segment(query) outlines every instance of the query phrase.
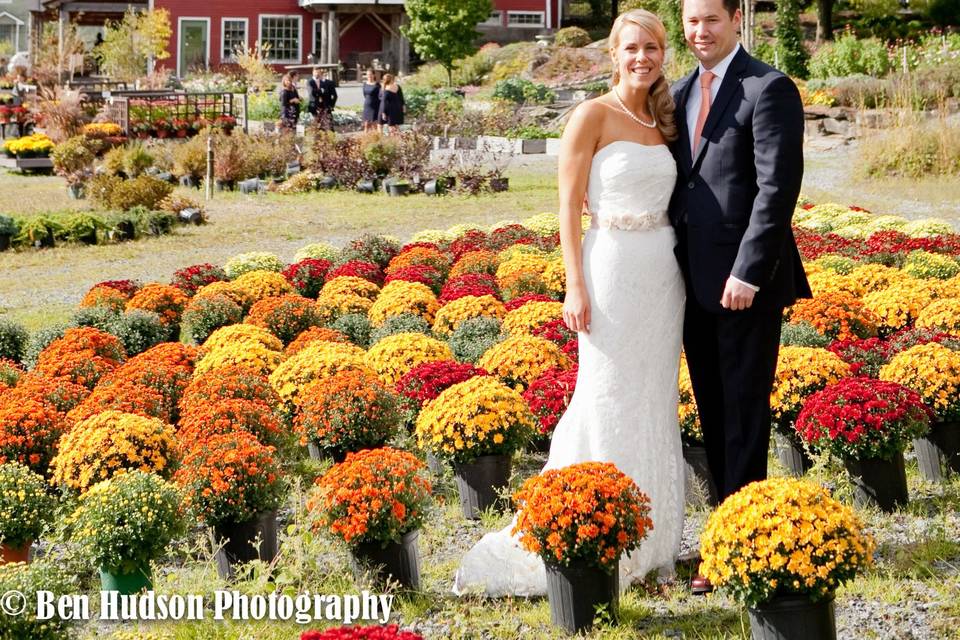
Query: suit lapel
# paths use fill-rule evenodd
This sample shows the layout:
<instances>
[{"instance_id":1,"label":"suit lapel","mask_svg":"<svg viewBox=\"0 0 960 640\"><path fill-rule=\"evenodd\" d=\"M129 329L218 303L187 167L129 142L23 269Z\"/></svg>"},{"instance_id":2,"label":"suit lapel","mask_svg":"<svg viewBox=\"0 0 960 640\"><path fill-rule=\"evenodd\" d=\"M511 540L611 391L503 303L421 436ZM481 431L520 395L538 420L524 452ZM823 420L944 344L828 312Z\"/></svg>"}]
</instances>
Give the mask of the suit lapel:
<instances>
[{"instance_id":1,"label":"suit lapel","mask_svg":"<svg viewBox=\"0 0 960 640\"><path fill-rule=\"evenodd\" d=\"M709 137L721 119L726 108L742 82L742 75L750 56L745 49L741 48L730 64L722 82L716 98L711 106L701 134L701 142L693 161L693 165L699 161L709 146Z\"/></svg>"},{"instance_id":2,"label":"suit lapel","mask_svg":"<svg viewBox=\"0 0 960 640\"><path fill-rule=\"evenodd\" d=\"M681 82L685 83L678 89L679 103L674 117L678 127L678 141L680 145L680 158L682 162L681 166L685 169L685 173L688 173L693 163L691 148L690 134L687 124L687 104L692 84L697 75L697 71L694 71Z\"/></svg>"}]
</instances>

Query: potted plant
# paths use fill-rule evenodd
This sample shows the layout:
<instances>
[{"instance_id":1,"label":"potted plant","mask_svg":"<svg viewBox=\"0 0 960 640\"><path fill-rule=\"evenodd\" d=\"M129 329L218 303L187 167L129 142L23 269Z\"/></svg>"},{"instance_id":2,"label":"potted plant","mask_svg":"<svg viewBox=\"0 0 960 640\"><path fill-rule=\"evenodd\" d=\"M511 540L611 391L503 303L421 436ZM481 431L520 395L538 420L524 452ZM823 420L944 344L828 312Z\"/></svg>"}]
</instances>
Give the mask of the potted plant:
<instances>
[{"instance_id":1,"label":"potted plant","mask_svg":"<svg viewBox=\"0 0 960 640\"><path fill-rule=\"evenodd\" d=\"M175 137L179 138L183 138L187 137L191 130L191 124L188 120L180 118L174 118L172 124L172 129Z\"/></svg>"},{"instance_id":2,"label":"potted plant","mask_svg":"<svg viewBox=\"0 0 960 640\"><path fill-rule=\"evenodd\" d=\"M116 591L123 595L134 594L152 588L150 563L164 554L170 542L185 532L186 528L181 506L182 497L177 487L154 474L138 470L133 470L96 484L80 498L78 508L67 521L74 538L100 569L101 587L104 591Z\"/></svg>"},{"instance_id":3,"label":"potted plant","mask_svg":"<svg viewBox=\"0 0 960 640\"><path fill-rule=\"evenodd\" d=\"M108 233L110 239L120 242L135 239L137 234L137 224L139 220L139 215L135 212L129 211L127 212L116 212L111 215L111 221Z\"/></svg>"},{"instance_id":4,"label":"potted plant","mask_svg":"<svg viewBox=\"0 0 960 640\"><path fill-rule=\"evenodd\" d=\"M575 389L578 370L575 365L572 369L566 369L558 368L549 370L532 382L528 388L522 393L537 421L538 433L532 444L533 449L542 452L549 452L553 432L561 417L566 410Z\"/></svg>"},{"instance_id":5,"label":"potted plant","mask_svg":"<svg viewBox=\"0 0 960 640\"><path fill-rule=\"evenodd\" d=\"M71 197L78 199L82 196L84 183L92 174L92 169L95 158L90 142L86 136L75 136L56 146L51 154L51 158L55 174L65 177Z\"/></svg>"},{"instance_id":6,"label":"potted plant","mask_svg":"<svg viewBox=\"0 0 960 640\"><path fill-rule=\"evenodd\" d=\"M63 230L61 224L48 216L38 215L26 219L21 223L19 233L14 239L15 242L28 244L37 248L51 248L55 246L55 234Z\"/></svg>"},{"instance_id":7,"label":"potted plant","mask_svg":"<svg viewBox=\"0 0 960 640\"><path fill-rule=\"evenodd\" d=\"M915 439L927 434L932 413L925 407L917 393L897 383L863 378L845 378L810 396L806 401L796 421L796 428L801 438L815 449L825 450L843 461L854 480L856 505L861 506L876 506L888 512L907 504L908 496L903 451Z\"/></svg>"},{"instance_id":8,"label":"potted plant","mask_svg":"<svg viewBox=\"0 0 960 640\"><path fill-rule=\"evenodd\" d=\"M389 195L395 197L406 195L410 191L411 185L409 181L402 179L394 179L389 182L388 191Z\"/></svg>"},{"instance_id":9,"label":"potted plant","mask_svg":"<svg viewBox=\"0 0 960 640\"><path fill-rule=\"evenodd\" d=\"M786 346L780 349L771 398L773 429L776 435L776 450L781 463L794 476L800 477L812 466L812 462L796 433L794 423L805 399L814 393L850 374L850 368L840 357L825 349L812 347Z\"/></svg>"},{"instance_id":10,"label":"potted plant","mask_svg":"<svg viewBox=\"0 0 960 640\"><path fill-rule=\"evenodd\" d=\"M926 405L933 413L933 421L929 433L913 442L921 472L927 480L938 481L951 474L960 472L960 353L943 345L932 342L914 346L897 354L880 371L880 379L899 383L916 391Z\"/></svg>"},{"instance_id":11,"label":"potted plant","mask_svg":"<svg viewBox=\"0 0 960 640\"><path fill-rule=\"evenodd\" d=\"M174 478L184 491L186 502L213 531L214 538L220 547L217 554L218 571L224 579L232 576L234 564L258 559L270 563L277 555L277 534L276 511L284 497L285 485L279 465L274 456L275 448L261 444L255 436L244 430L238 430L231 433L212 435L187 452Z\"/></svg>"},{"instance_id":12,"label":"potted plant","mask_svg":"<svg viewBox=\"0 0 960 640\"><path fill-rule=\"evenodd\" d=\"M756 640L802 637L806 640L834 640L836 636L834 597L836 589L872 563L874 543L852 509L831 498L826 489L802 480L780 477L752 483L726 499L710 517L701 537L701 575L748 607L752 636Z\"/></svg>"},{"instance_id":13,"label":"potted plant","mask_svg":"<svg viewBox=\"0 0 960 640\"><path fill-rule=\"evenodd\" d=\"M512 534L519 535L521 546L542 558L546 567L548 595L553 623L571 633L577 633L591 627L598 608L603 607L615 619L617 615L619 592L619 560L622 554L638 548L653 524L650 518L650 500L631 479L609 462L584 462L546 471L527 480L514 496L518 510Z\"/></svg>"},{"instance_id":14,"label":"potted plant","mask_svg":"<svg viewBox=\"0 0 960 640\"><path fill-rule=\"evenodd\" d=\"M302 445L312 444L322 453L340 461L350 452L383 445L398 431L401 419L398 397L373 374L359 369L351 369L321 378L304 389L298 399L298 410L294 419L294 429L298 434Z\"/></svg>"},{"instance_id":15,"label":"potted plant","mask_svg":"<svg viewBox=\"0 0 960 640\"><path fill-rule=\"evenodd\" d=\"M413 454L385 447L348 454L344 462L335 465L316 482L316 490L308 501L308 508L315 517L315 526L347 544L358 568L373 567L380 580L391 577L410 589L418 589L420 584L418 536L430 498L431 484L423 472L425 467Z\"/></svg>"},{"instance_id":16,"label":"potted plant","mask_svg":"<svg viewBox=\"0 0 960 640\"><path fill-rule=\"evenodd\" d=\"M446 389L435 399L423 407L417 419L415 429L419 448L433 452L440 460L449 460L453 466L460 496L461 509L466 518L478 519L481 511L496 504L498 495L508 484L511 467L511 455L529 441L535 433L535 420L520 393L508 387L491 376L476 376Z\"/></svg>"},{"instance_id":17,"label":"potted plant","mask_svg":"<svg viewBox=\"0 0 960 640\"><path fill-rule=\"evenodd\" d=\"M66 218L63 224L63 228L68 238L90 245L96 244L97 240L97 230L105 231L109 228L105 221L101 217L86 213L75 213Z\"/></svg>"},{"instance_id":18,"label":"potted plant","mask_svg":"<svg viewBox=\"0 0 960 640\"><path fill-rule=\"evenodd\" d=\"M13 562L27 562L32 542L38 538L52 520L56 502L47 490L48 486L43 477L17 462L8 462L0 466L0 540L2 540L2 561L6 563Z\"/></svg>"},{"instance_id":19,"label":"potted plant","mask_svg":"<svg viewBox=\"0 0 960 640\"><path fill-rule=\"evenodd\" d=\"M52 463L54 483L67 493L84 493L96 482L133 469L153 472L168 478L178 456L175 448L173 428L159 419L115 410L105 410L80 420L60 441L57 454ZM82 405L71 414L72 420L84 409ZM96 335L88 333L91 337L86 339L95 339Z\"/></svg>"},{"instance_id":20,"label":"potted plant","mask_svg":"<svg viewBox=\"0 0 960 640\"><path fill-rule=\"evenodd\" d=\"M10 248L12 238L18 234L19 230L19 223L14 218L0 214L0 251L4 251Z\"/></svg>"}]
</instances>

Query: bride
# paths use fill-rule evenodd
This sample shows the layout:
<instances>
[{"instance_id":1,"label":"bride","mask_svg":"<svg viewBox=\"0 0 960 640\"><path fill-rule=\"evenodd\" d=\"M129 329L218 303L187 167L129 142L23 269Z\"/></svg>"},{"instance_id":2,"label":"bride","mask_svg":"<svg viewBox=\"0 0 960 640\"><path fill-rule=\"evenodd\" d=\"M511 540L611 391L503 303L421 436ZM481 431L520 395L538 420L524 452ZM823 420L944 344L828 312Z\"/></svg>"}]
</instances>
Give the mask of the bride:
<instances>
[{"instance_id":1,"label":"bride","mask_svg":"<svg viewBox=\"0 0 960 640\"><path fill-rule=\"evenodd\" d=\"M576 389L567 410L555 430L545 470L585 461L610 461L630 477L651 498L653 529L638 550L620 559L620 584L622 589L654 569L671 575L680 545L684 513L684 475L677 412L677 384L685 293L684 284L673 250L677 240L666 214L678 171L666 142L675 140L674 105L662 73L666 33L660 19L646 10L633 10L620 15L614 23L609 40L614 69L612 91L577 107L564 131L559 162L560 232L567 282L563 314L566 325L579 332L579 370ZM482 592L488 595L543 595L546 591L545 569L539 557L521 548L511 526L485 536L465 556L455 578L454 593ZM581 242L581 211L585 194L593 222Z\"/></svg>"}]
</instances>

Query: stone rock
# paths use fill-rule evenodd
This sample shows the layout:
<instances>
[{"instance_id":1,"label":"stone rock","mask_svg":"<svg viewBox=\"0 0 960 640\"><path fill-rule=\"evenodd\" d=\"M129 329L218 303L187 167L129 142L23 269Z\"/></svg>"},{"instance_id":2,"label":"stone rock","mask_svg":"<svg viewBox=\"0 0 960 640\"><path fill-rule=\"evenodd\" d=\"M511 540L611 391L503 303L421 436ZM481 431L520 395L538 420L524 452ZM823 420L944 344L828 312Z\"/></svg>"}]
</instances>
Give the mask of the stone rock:
<instances>
[{"instance_id":1,"label":"stone rock","mask_svg":"<svg viewBox=\"0 0 960 640\"><path fill-rule=\"evenodd\" d=\"M851 128L849 123L841 121L831 117L827 117L820 121L824 131L828 135L834 135L849 136Z\"/></svg>"}]
</instances>

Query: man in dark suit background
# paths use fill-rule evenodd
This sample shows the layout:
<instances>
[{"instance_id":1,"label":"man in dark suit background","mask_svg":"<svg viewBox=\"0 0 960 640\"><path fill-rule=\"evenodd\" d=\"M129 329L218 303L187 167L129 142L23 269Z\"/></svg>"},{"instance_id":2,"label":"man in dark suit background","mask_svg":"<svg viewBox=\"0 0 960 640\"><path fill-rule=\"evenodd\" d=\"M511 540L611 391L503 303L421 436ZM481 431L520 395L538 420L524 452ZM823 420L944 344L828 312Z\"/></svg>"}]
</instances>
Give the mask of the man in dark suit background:
<instances>
[{"instance_id":1,"label":"man in dark suit background","mask_svg":"<svg viewBox=\"0 0 960 640\"><path fill-rule=\"evenodd\" d=\"M338 97L335 83L327 77L327 72L322 68L314 67L311 78L308 82L308 89L310 93L310 99L308 109L322 129L333 131L332 111L335 107Z\"/></svg>"},{"instance_id":2,"label":"man in dark suit background","mask_svg":"<svg viewBox=\"0 0 960 640\"><path fill-rule=\"evenodd\" d=\"M684 0L683 17L686 42L701 64L673 87L679 136L672 148L678 165L678 178L669 213L678 235L677 254L688 288L684 333L684 347L703 431L709 464L721 501L750 482L766 478L771 425L769 399L777 362L783 308L811 295L791 228L791 219L799 194L803 170L803 107L797 88L787 76L750 56L737 42L741 16L738 0Z\"/></svg>"}]
</instances>

